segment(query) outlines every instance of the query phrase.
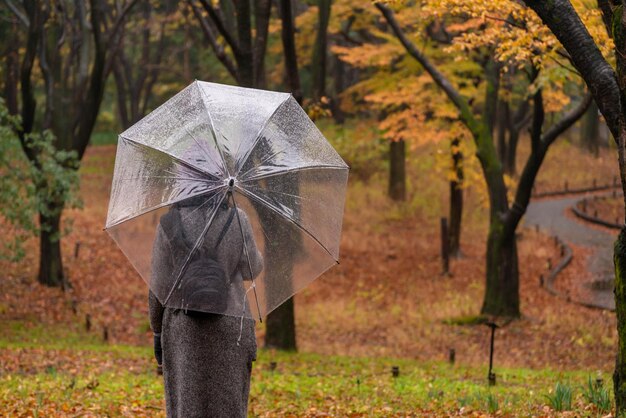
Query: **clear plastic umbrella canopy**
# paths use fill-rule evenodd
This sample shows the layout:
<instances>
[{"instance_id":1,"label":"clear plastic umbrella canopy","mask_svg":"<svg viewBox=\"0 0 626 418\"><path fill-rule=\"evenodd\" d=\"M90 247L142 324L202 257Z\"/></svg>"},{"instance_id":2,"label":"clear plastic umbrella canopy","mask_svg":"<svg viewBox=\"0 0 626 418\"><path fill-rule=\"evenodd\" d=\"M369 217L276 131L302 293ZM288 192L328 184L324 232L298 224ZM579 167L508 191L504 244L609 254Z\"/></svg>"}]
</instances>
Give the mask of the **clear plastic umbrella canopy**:
<instances>
[{"instance_id":1,"label":"clear plastic umbrella canopy","mask_svg":"<svg viewBox=\"0 0 626 418\"><path fill-rule=\"evenodd\" d=\"M235 87L196 81L180 92L119 136L106 229L159 300L167 307L255 318L262 318L338 262L340 237L348 174L348 167L290 94Z\"/></svg>"}]
</instances>

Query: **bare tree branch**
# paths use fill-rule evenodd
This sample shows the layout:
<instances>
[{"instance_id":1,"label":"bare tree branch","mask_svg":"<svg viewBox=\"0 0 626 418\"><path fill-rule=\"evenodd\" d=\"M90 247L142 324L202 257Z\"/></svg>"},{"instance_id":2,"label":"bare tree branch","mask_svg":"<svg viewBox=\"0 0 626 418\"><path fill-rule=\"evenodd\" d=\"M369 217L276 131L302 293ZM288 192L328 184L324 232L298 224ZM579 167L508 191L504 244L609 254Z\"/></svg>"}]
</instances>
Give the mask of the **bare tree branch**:
<instances>
[{"instance_id":1,"label":"bare tree branch","mask_svg":"<svg viewBox=\"0 0 626 418\"><path fill-rule=\"evenodd\" d=\"M200 0L200 2L209 15L214 24L218 31L232 50L234 55L237 56L240 54L240 47L238 42L234 39L232 35L227 29L222 19L218 13L212 5L206 0ZM190 4L195 0L189 0Z\"/></svg>"},{"instance_id":2,"label":"bare tree branch","mask_svg":"<svg viewBox=\"0 0 626 418\"><path fill-rule=\"evenodd\" d=\"M431 76L435 82L445 93L453 103L460 111L460 118L472 133L478 134L481 129L481 126L471 112L468 102L464 99L452 84L430 61L425 55L420 52L417 48L406 36L400 27L396 19L392 10L382 3L375 3L375 5L381 12L391 27L397 37L410 55L420 63Z\"/></svg>"},{"instance_id":3,"label":"bare tree branch","mask_svg":"<svg viewBox=\"0 0 626 418\"><path fill-rule=\"evenodd\" d=\"M542 137L541 140L543 146L547 148L557 137L563 133L582 117L589 107L593 99L592 94L587 93L579 104L573 109L564 115L563 118L549 128Z\"/></svg>"},{"instance_id":4,"label":"bare tree branch","mask_svg":"<svg viewBox=\"0 0 626 418\"><path fill-rule=\"evenodd\" d=\"M623 113L620 97L620 91L614 70L604 58L596 44L573 7L569 0L555 0L551 1L537 0L525 0L526 5L534 10L566 49L571 57L573 63L578 70L588 86L614 137L619 139L619 128Z\"/></svg>"},{"instance_id":5,"label":"bare tree branch","mask_svg":"<svg viewBox=\"0 0 626 418\"><path fill-rule=\"evenodd\" d=\"M193 1L190 1L189 3L193 13L199 22L204 35L214 52L216 56L222 63L232 77L236 80L238 80L238 76L236 67L233 61L226 53L223 46L219 44L212 28L207 20L202 15L200 11Z\"/></svg>"},{"instance_id":6,"label":"bare tree branch","mask_svg":"<svg viewBox=\"0 0 626 418\"><path fill-rule=\"evenodd\" d=\"M4 0L7 5L9 8L27 29L30 25L30 22L27 16L10 0Z\"/></svg>"},{"instance_id":7,"label":"bare tree branch","mask_svg":"<svg viewBox=\"0 0 626 418\"><path fill-rule=\"evenodd\" d=\"M609 37L613 36L611 27L611 23L613 18L613 9L611 5L609 0L597 0L598 7L602 13L602 19L606 29Z\"/></svg>"}]
</instances>

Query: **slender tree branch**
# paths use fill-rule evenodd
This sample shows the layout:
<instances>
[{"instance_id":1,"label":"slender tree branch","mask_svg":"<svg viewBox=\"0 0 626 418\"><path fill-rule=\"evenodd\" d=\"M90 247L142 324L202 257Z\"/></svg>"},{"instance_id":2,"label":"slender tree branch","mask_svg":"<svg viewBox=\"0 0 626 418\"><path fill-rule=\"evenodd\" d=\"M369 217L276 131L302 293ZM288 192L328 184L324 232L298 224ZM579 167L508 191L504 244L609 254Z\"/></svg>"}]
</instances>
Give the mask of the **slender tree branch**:
<instances>
[{"instance_id":1,"label":"slender tree branch","mask_svg":"<svg viewBox=\"0 0 626 418\"><path fill-rule=\"evenodd\" d=\"M609 0L597 0L598 7L602 13L602 19L606 29L609 37L613 36L611 27L611 23L613 18L613 9L611 5Z\"/></svg>"},{"instance_id":2,"label":"slender tree branch","mask_svg":"<svg viewBox=\"0 0 626 418\"><path fill-rule=\"evenodd\" d=\"M470 107L468 103L453 86L449 80L432 64L425 55L420 52L417 48L406 36L400 27L396 19L392 10L382 3L374 3L381 12L397 37L410 55L420 63L431 76L435 82L445 93L461 113L460 118L468 128L474 135L480 135L482 127L471 112Z\"/></svg>"},{"instance_id":3,"label":"slender tree branch","mask_svg":"<svg viewBox=\"0 0 626 418\"><path fill-rule=\"evenodd\" d=\"M527 27L507 18L502 18L495 16L486 15L485 18L488 19L503 22L523 30L527 30Z\"/></svg>"},{"instance_id":4,"label":"slender tree branch","mask_svg":"<svg viewBox=\"0 0 626 418\"><path fill-rule=\"evenodd\" d=\"M237 56L240 52L240 47L238 42L234 39L232 35L227 29L222 19L219 14L211 4L206 0L200 0L200 2L205 10L206 10L218 31L232 50L234 55ZM189 0L190 3L195 0Z\"/></svg>"},{"instance_id":5,"label":"slender tree branch","mask_svg":"<svg viewBox=\"0 0 626 418\"><path fill-rule=\"evenodd\" d=\"M596 44L573 7L569 0L525 0L526 5L534 10L566 49L570 56L575 67L579 70L601 111L614 138L619 138L619 128L623 115L620 97L620 91L614 70L604 58Z\"/></svg>"},{"instance_id":6,"label":"slender tree branch","mask_svg":"<svg viewBox=\"0 0 626 418\"><path fill-rule=\"evenodd\" d=\"M30 26L30 22L27 16L10 0L4 0L8 7L24 26L27 28Z\"/></svg>"},{"instance_id":7,"label":"slender tree branch","mask_svg":"<svg viewBox=\"0 0 626 418\"><path fill-rule=\"evenodd\" d=\"M555 139L563 133L582 117L589 107L593 98L591 94L587 93L579 104L573 109L563 116L563 118L549 128L542 137L541 141L544 147L546 148L553 143Z\"/></svg>"},{"instance_id":8,"label":"slender tree branch","mask_svg":"<svg viewBox=\"0 0 626 418\"><path fill-rule=\"evenodd\" d=\"M573 109L563 116L561 120L547 130L546 134L540 135L540 120L543 124L543 107L540 93L540 89L535 95L535 116L531 136L533 143L532 149L521 176L513 203L505 218L505 227L514 231L525 212L530 201L533 184L550 145L566 130L582 117L589 106L592 100L591 94L586 94L582 101Z\"/></svg>"},{"instance_id":9,"label":"slender tree branch","mask_svg":"<svg viewBox=\"0 0 626 418\"><path fill-rule=\"evenodd\" d=\"M207 20L202 15L200 11L192 0L189 4L191 5L192 11L199 23L206 40L208 41L216 56L225 67L231 76L236 80L238 80L238 75L236 67L233 61L226 53L223 46L219 44L212 28Z\"/></svg>"},{"instance_id":10,"label":"slender tree branch","mask_svg":"<svg viewBox=\"0 0 626 418\"><path fill-rule=\"evenodd\" d=\"M558 65L564 69L579 77L581 77L581 75L579 72L564 64L554 57L551 57L552 60Z\"/></svg>"}]
</instances>

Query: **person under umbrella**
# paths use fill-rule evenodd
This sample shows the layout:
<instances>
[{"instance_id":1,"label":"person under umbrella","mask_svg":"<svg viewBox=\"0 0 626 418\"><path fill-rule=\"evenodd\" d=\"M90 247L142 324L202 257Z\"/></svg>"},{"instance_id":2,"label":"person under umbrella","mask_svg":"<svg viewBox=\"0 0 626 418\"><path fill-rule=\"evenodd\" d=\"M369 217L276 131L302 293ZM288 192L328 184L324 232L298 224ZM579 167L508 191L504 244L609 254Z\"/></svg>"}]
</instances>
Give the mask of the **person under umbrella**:
<instances>
[{"instance_id":1,"label":"person under umbrella","mask_svg":"<svg viewBox=\"0 0 626 418\"><path fill-rule=\"evenodd\" d=\"M134 125L119 135L109 206L105 228L150 288L150 312L157 357L161 347L168 416L246 416L251 362L255 355L254 320L260 320L337 263L349 168L290 94L195 81Z\"/></svg>"},{"instance_id":2,"label":"person under umbrella","mask_svg":"<svg viewBox=\"0 0 626 418\"><path fill-rule=\"evenodd\" d=\"M220 205L204 240L190 259L180 278L180 284L172 298L180 298L181 309L164 307L151 290L149 294L150 324L155 336L155 354L158 364L163 366L167 417L225 417L246 416L252 363L256 358L255 321L248 318L211 313L227 309L223 304L231 298L243 300L245 295L243 280L251 280L261 272L263 264L246 213L229 205L225 199ZM190 248L199 237L208 221L207 199L199 196L175 204L161 217L153 249L153 266L155 287L160 280L164 285L173 274L177 261L190 252ZM222 292L233 292L238 294L227 296ZM218 282L224 279L228 281L228 286Z\"/></svg>"}]
</instances>

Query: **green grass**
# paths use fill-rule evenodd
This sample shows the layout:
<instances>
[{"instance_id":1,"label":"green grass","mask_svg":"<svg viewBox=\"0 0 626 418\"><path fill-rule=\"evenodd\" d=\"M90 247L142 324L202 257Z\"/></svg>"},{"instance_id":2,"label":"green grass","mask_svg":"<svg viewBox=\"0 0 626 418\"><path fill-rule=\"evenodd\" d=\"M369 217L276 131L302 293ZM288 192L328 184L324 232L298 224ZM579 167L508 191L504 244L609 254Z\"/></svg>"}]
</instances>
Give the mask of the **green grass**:
<instances>
[{"instance_id":1,"label":"green grass","mask_svg":"<svg viewBox=\"0 0 626 418\"><path fill-rule=\"evenodd\" d=\"M105 132L93 132L90 141L90 145L94 146L103 145L108 145L117 144L118 135L116 132L109 131Z\"/></svg>"},{"instance_id":2,"label":"green grass","mask_svg":"<svg viewBox=\"0 0 626 418\"><path fill-rule=\"evenodd\" d=\"M470 367L439 362L423 362L407 359L379 358L354 358L342 356L327 356L305 353L286 353L261 350L253 372L250 406L250 415L282 415L311 416L320 413L336 416L397 416L430 414L445 416L461 411L510 416L558 416L554 408L548 409L553 399L562 395L558 382L567 382L572 401L568 408L581 416L601 416L606 410L606 397L610 393L609 376L601 376L608 388L602 395L589 386L598 376L590 371L560 372L552 370L496 369L497 386L487 386L487 367ZM0 373L0 414L9 413L40 416L88 413L100 416L143 415L163 415L163 388L161 378L156 376L150 348L107 344L78 326L44 326L26 322L6 321L0 333L0 364L7 364ZM391 366L399 366L400 374L397 378L392 377Z\"/></svg>"}]
</instances>

